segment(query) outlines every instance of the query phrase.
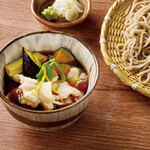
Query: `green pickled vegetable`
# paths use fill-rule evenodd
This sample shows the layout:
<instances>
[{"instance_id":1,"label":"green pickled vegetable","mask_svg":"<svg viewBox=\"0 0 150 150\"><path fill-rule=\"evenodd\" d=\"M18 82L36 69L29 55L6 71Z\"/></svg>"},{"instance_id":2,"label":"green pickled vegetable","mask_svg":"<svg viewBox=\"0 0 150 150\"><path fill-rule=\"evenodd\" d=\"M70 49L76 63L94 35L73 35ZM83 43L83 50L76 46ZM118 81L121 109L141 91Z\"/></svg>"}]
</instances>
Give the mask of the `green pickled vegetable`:
<instances>
[{"instance_id":1,"label":"green pickled vegetable","mask_svg":"<svg viewBox=\"0 0 150 150\"><path fill-rule=\"evenodd\" d=\"M49 21L53 20L57 20L58 16L58 14L54 8L50 6L49 7L43 10L42 15L44 15L45 18Z\"/></svg>"}]
</instances>

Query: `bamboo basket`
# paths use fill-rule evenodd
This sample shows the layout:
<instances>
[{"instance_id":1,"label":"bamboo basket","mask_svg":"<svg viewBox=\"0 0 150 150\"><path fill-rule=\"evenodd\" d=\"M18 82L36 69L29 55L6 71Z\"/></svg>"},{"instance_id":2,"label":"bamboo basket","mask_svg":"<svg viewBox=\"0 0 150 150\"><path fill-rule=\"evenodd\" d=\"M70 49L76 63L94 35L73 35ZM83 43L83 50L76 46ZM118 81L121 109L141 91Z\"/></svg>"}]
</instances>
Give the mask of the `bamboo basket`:
<instances>
[{"instance_id":1,"label":"bamboo basket","mask_svg":"<svg viewBox=\"0 0 150 150\"><path fill-rule=\"evenodd\" d=\"M150 82L146 84L143 84L139 82L138 77L135 73L134 71L129 71L125 70L125 65L122 60L122 54L116 49L116 45L119 43L123 43L124 41L123 32L125 29L125 24L124 24L127 14L128 16L127 10L132 4L133 0L116 0L116 1L109 10L104 20L101 31L100 39L101 51L105 62L111 69L120 79L124 84L129 86L133 88L132 89L137 91L141 93L146 96L150 97Z\"/></svg>"}]
</instances>

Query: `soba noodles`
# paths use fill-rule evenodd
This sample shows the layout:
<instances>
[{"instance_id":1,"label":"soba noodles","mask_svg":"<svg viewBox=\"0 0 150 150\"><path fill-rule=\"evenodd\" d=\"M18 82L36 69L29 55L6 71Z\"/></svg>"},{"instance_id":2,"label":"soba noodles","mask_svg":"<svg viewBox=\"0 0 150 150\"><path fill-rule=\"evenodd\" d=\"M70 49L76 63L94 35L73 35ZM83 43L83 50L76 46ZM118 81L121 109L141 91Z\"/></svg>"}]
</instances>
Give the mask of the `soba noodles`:
<instances>
[{"instance_id":1,"label":"soba noodles","mask_svg":"<svg viewBox=\"0 0 150 150\"><path fill-rule=\"evenodd\" d=\"M139 82L144 83L148 83L146 82L150 81L150 0L134 0L128 15L125 21L126 29L124 32L124 35L125 43L119 44L118 43L117 48L121 53L122 51L122 59L126 66L126 70L130 70L136 72L139 78Z\"/></svg>"}]
</instances>

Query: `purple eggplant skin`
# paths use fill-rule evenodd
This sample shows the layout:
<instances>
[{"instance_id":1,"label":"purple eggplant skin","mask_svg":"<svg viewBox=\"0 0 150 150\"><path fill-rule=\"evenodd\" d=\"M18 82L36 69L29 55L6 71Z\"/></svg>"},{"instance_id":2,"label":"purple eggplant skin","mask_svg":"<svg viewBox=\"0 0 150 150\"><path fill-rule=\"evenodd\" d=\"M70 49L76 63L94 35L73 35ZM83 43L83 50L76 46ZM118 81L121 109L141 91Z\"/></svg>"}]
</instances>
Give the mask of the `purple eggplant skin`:
<instances>
[{"instance_id":1,"label":"purple eggplant skin","mask_svg":"<svg viewBox=\"0 0 150 150\"><path fill-rule=\"evenodd\" d=\"M28 55L24 49L23 47L22 49L22 51L23 55L22 53L23 57L23 74L24 76L36 79L36 74L39 74L37 73L41 70L40 69Z\"/></svg>"}]
</instances>

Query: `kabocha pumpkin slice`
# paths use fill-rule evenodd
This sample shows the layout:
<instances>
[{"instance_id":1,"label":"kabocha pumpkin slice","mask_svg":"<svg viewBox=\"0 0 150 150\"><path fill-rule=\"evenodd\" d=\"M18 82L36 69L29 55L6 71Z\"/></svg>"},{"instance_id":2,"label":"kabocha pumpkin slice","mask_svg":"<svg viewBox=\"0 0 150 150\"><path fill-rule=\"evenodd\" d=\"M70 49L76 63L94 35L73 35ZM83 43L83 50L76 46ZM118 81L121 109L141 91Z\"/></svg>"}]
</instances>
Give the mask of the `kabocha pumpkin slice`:
<instances>
[{"instance_id":1,"label":"kabocha pumpkin slice","mask_svg":"<svg viewBox=\"0 0 150 150\"><path fill-rule=\"evenodd\" d=\"M36 78L36 74L40 71L41 64L37 58L37 57L33 55L33 53L29 51L24 48L23 49L23 74L28 77L32 78Z\"/></svg>"},{"instance_id":2,"label":"kabocha pumpkin slice","mask_svg":"<svg viewBox=\"0 0 150 150\"><path fill-rule=\"evenodd\" d=\"M61 48L54 53L55 61L62 63L66 63L72 65L76 65L76 61L74 56L67 50L63 48Z\"/></svg>"},{"instance_id":3,"label":"kabocha pumpkin slice","mask_svg":"<svg viewBox=\"0 0 150 150\"><path fill-rule=\"evenodd\" d=\"M72 66L68 64L62 63L60 63L60 65L65 75L66 75L66 77L69 72ZM61 70L55 65L54 64L53 68L57 73L60 77L62 74Z\"/></svg>"},{"instance_id":4,"label":"kabocha pumpkin slice","mask_svg":"<svg viewBox=\"0 0 150 150\"><path fill-rule=\"evenodd\" d=\"M22 73L23 58L21 58L5 66L5 70L8 76L11 77L17 74ZM48 56L46 56L37 52L33 53L38 59L40 62L40 63L44 63L48 58Z\"/></svg>"}]
</instances>

